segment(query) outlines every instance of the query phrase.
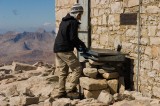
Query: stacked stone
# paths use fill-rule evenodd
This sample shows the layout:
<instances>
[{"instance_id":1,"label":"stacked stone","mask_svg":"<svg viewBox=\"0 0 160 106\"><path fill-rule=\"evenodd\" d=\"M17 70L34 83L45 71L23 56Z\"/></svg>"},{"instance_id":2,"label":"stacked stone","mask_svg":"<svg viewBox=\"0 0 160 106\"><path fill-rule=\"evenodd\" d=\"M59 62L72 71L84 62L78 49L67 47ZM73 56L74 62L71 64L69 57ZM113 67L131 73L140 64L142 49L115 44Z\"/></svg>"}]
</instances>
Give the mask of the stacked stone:
<instances>
[{"instance_id":1,"label":"stacked stone","mask_svg":"<svg viewBox=\"0 0 160 106\"><path fill-rule=\"evenodd\" d=\"M84 77L81 77L80 80L80 85L83 89L84 97L87 98L93 98L97 99L101 91L104 90L112 94L114 94L118 92L119 92L119 88L121 89L120 91L125 90L124 87L124 79L123 77L119 77L119 73L115 71L110 71L106 69L98 68L92 68L95 67L99 66L100 67L105 64L104 63L100 63L92 61L89 62L91 63L86 63L88 67L84 68L83 71ZM93 66L89 66L89 64L91 65Z\"/></svg>"}]
</instances>

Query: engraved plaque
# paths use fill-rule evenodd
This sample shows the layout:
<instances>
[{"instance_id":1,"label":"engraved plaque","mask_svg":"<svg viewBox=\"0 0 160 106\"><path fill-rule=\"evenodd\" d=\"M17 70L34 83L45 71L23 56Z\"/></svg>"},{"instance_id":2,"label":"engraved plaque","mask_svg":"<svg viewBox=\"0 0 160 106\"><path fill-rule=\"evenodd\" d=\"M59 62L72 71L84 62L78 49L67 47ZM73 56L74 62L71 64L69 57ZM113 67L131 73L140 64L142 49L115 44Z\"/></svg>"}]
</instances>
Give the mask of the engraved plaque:
<instances>
[{"instance_id":1,"label":"engraved plaque","mask_svg":"<svg viewBox=\"0 0 160 106\"><path fill-rule=\"evenodd\" d=\"M137 13L122 13L124 14L120 14L120 25L137 25Z\"/></svg>"}]
</instances>

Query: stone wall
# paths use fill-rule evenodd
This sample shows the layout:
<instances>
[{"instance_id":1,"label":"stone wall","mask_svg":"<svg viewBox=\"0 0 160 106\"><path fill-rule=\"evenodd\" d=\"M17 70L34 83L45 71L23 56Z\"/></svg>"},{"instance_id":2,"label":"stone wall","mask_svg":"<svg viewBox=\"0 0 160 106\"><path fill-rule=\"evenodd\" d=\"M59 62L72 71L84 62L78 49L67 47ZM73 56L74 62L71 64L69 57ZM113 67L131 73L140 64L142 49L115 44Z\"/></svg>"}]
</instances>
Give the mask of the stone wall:
<instances>
[{"instance_id":1,"label":"stone wall","mask_svg":"<svg viewBox=\"0 0 160 106\"><path fill-rule=\"evenodd\" d=\"M137 51L138 45L137 47L138 37L138 26L134 25L120 25L120 14L123 13L135 13L139 10L138 9L139 0L92 0L91 5L91 26L92 32L91 37L92 47L95 48L107 48L115 50L117 49L117 45L121 45L122 47L122 52L129 53L128 57L132 59L134 59L134 64L133 62L134 68L134 82L136 82L137 60ZM142 0L141 13L141 24L140 55L140 68L139 87L140 91L146 95L150 96L154 95L155 96L160 97L160 64L159 66L160 60L160 7L160 1L158 0Z\"/></svg>"},{"instance_id":2,"label":"stone wall","mask_svg":"<svg viewBox=\"0 0 160 106\"><path fill-rule=\"evenodd\" d=\"M123 13L134 13L138 11L138 8L139 0L91 0L91 16L90 14L91 20L91 47L94 48L100 48L116 50L117 49L117 45L121 45L122 46L122 50L121 51L125 53L128 53L127 57L134 60L133 64L134 68L133 70L134 72L134 81L136 82L137 61L138 35L138 26L136 25L120 25L120 14ZM160 1L158 0L142 0L141 11L140 20L141 18L141 26L140 49L140 65L139 88L142 93L146 95L151 96L153 95L160 98L160 64L159 66L160 60L160 6ZM70 8L76 1L77 0L56 0L56 24L57 30L60 21L63 16L68 12Z\"/></svg>"}]
</instances>

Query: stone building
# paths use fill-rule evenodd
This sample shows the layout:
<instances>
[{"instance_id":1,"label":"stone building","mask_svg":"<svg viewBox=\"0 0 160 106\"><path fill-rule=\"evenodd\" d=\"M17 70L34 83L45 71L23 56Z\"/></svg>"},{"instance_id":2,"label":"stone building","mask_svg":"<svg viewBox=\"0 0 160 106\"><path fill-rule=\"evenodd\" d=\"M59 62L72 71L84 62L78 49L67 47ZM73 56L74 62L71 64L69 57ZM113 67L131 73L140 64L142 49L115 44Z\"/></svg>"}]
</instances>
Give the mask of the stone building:
<instances>
[{"instance_id":1,"label":"stone building","mask_svg":"<svg viewBox=\"0 0 160 106\"><path fill-rule=\"evenodd\" d=\"M139 7L139 0L90 0L89 5L90 21L90 25L91 33L90 31L91 43L91 48L98 48L116 50L118 45L122 47L121 51L128 54L126 57L130 60L130 66L131 64L130 70L133 70L133 79L134 83L133 84L136 91L136 88L145 95L152 96L160 98L160 0L141 0L142 2ZM78 2L78 0L56 0L56 25L57 31L60 22L63 16L65 16L69 12L70 8L74 3ZM138 13L140 8L140 18L137 14L137 25L122 25L121 22L120 15L127 13ZM136 83L138 77L138 87ZM139 72L138 74L137 76L137 72Z\"/></svg>"}]
</instances>

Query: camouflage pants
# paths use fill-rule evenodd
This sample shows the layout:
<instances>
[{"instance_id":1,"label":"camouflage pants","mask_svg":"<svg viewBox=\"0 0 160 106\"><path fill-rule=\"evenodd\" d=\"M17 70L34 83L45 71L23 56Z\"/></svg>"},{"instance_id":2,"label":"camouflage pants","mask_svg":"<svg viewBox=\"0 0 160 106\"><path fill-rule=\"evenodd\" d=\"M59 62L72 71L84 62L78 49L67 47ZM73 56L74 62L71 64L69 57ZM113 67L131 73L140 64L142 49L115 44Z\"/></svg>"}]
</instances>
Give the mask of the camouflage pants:
<instances>
[{"instance_id":1,"label":"camouflage pants","mask_svg":"<svg viewBox=\"0 0 160 106\"><path fill-rule=\"evenodd\" d=\"M57 63L58 61L59 72L60 70L59 75L59 92L65 92L66 88L65 89L66 79L67 78L69 71L69 67L72 71L72 76L69 83L70 87L70 91L71 90L78 84L79 78L80 77L82 72L82 68L80 63L78 59L73 52L59 52L61 53L56 53Z\"/></svg>"}]
</instances>

